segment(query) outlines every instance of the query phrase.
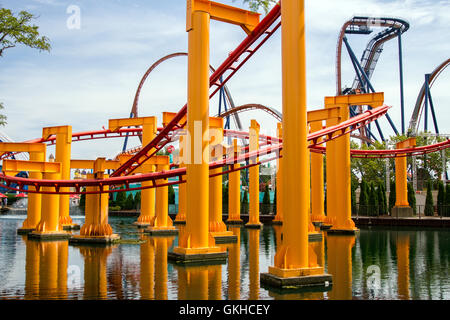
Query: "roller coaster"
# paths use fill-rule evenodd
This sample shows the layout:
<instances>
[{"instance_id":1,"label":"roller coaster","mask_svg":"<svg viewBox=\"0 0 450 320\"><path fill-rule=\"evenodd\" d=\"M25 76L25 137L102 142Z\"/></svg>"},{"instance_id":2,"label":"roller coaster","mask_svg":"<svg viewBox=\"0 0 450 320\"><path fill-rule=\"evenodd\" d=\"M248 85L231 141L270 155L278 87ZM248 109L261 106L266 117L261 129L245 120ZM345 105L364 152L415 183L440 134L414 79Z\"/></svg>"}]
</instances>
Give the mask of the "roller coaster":
<instances>
[{"instance_id":1,"label":"roller coaster","mask_svg":"<svg viewBox=\"0 0 450 320\"><path fill-rule=\"evenodd\" d=\"M140 190L176 184L185 183L186 168L179 168L151 173L135 174L136 170L168 144L176 139L177 131L185 127L186 123L183 119L188 111L186 103L166 126L159 128L156 137L149 143L130 152L133 156L113 172L110 178L104 179L69 180L49 180L13 177L5 174L0 175L5 187L15 191L25 191L24 186L33 186L34 190L26 190L31 193L54 194L84 194L109 193L121 191ZM210 99L221 90L225 90L229 101L233 101L226 84L238 71L281 26L281 14L280 5L276 5L254 29L210 76ZM320 145L352 132L365 128L371 123L386 115L390 107L385 105L379 108L353 113L351 119L309 134L310 150L319 153L325 153L326 149ZM387 31L377 34L370 42L362 58L364 80L358 75L351 88L367 90L369 83L368 79L373 73L383 43L408 29L410 25L400 20L383 18L373 20L374 23L387 27ZM224 170L219 173L211 173L210 176L221 175L258 165L279 158L282 147L282 139L268 136L260 136L263 147L256 151L246 151L239 155L231 156L209 164L210 170L257 157L267 157L257 162L237 168ZM423 147L391 150L351 150L352 157L368 157L391 158L425 154L445 149L450 146L450 139L444 142ZM72 136L72 142L102 139L136 137L142 136L142 128L130 128L121 128L119 131L99 130L75 133ZM346 32L367 32L367 18L355 17L346 23L340 34L337 53L338 58L337 69L337 93L342 94L340 60L342 44ZM239 128L241 127L237 113L248 110L261 109L268 113L278 121L282 121L282 115L275 109L255 104L251 104L232 108L218 116L225 117L234 116ZM131 117L137 117L139 94L146 78L159 64L171 58L186 55L185 53L175 53L159 60L148 69L138 87L131 112ZM415 130L425 93L423 88L418 99L410 127ZM241 130L225 130L225 136L248 140L250 134ZM51 145L57 143L54 135L46 139L40 138L24 141L28 143L44 143ZM430 79L434 81L443 69L449 65L449 59L433 72ZM152 183L145 186L131 186L132 183L151 181ZM0 159L11 157L14 153L4 153ZM177 179L161 183L168 178L177 178ZM126 186L122 189L105 187ZM96 190L85 189L96 186Z\"/></svg>"}]
</instances>

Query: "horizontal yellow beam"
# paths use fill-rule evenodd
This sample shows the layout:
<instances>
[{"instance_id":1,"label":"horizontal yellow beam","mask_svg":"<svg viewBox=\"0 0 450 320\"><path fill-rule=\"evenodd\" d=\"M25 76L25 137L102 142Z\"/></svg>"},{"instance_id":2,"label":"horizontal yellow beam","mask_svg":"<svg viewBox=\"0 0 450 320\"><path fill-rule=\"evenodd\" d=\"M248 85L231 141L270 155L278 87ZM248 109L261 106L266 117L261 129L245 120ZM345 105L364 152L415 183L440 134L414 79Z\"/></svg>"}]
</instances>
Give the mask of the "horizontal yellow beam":
<instances>
[{"instance_id":1,"label":"horizontal yellow beam","mask_svg":"<svg viewBox=\"0 0 450 320\"><path fill-rule=\"evenodd\" d=\"M412 137L413 138L409 138L401 142L399 142L396 144L396 148L398 149L402 149L414 147L416 146L416 138Z\"/></svg>"},{"instance_id":2,"label":"horizontal yellow beam","mask_svg":"<svg viewBox=\"0 0 450 320\"><path fill-rule=\"evenodd\" d=\"M217 117L209 117L209 127L212 128L223 128L223 118ZM171 120L175 117L176 113L172 112L163 112L163 125L164 127L168 125ZM180 120L179 124L186 122L186 116L185 116Z\"/></svg>"},{"instance_id":3,"label":"horizontal yellow beam","mask_svg":"<svg viewBox=\"0 0 450 320\"><path fill-rule=\"evenodd\" d=\"M192 28L192 14L197 11L202 11L210 14L211 19L228 23L238 25L249 35L260 22L260 14L246 10L215 2L206 0L187 0L187 8L186 31L190 31Z\"/></svg>"},{"instance_id":4,"label":"horizontal yellow beam","mask_svg":"<svg viewBox=\"0 0 450 320\"><path fill-rule=\"evenodd\" d=\"M66 143L71 143L72 137L72 127L68 125L64 126L45 127L43 129L42 138L44 139L48 139L48 138L53 135L64 134L68 137L65 139L67 139Z\"/></svg>"},{"instance_id":5,"label":"horizontal yellow beam","mask_svg":"<svg viewBox=\"0 0 450 320\"><path fill-rule=\"evenodd\" d=\"M353 95L346 95L331 97L325 97L325 107L329 106L348 105L348 106L353 105L368 105L374 108L378 107L383 105L384 101L384 92L378 93L357 94Z\"/></svg>"},{"instance_id":6,"label":"horizontal yellow beam","mask_svg":"<svg viewBox=\"0 0 450 320\"><path fill-rule=\"evenodd\" d=\"M308 123L321 121L333 118L337 118L340 117L340 107L331 107L331 108L315 110L307 112L307 121Z\"/></svg>"},{"instance_id":7,"label":"horizontal yellow beam","mask_svg":"<svg viewBox=\"0 0 450 320\"><path fill-rule=\"evenodd\" d=\"M71 169L94 169L96 160L84 160L75 159L71 160ZM106 160L105 161L102 165L100 171L103 171L109 169L115 170L116 169L120 166L120 161ZM101 169L102 167L104 169L102 170Z\"/></svg>"},{"instance_id":8,"label":"horizontal yellow beam","mask_svg":"<svg viewBox=\"0 0 450 320\"><path fill-rule=\"evenodd\" d=\"M35 161L13 160L3 160L2 170L5 174L14 175L22 171L25 171L33 173L59 173L61 169L61 164L58 162L45 162Z\"/></svg>"},{"instance_id":9,"label":"horizontal yellow beam","mask_svg":"<svg viewBox=\"0 0 450 320\"><path fill-rule=\"evenodd\" d=\"M38 153L45 153L46 151L46 145L43 143L25 143L7 142L4 142L0 143L0 153L15 152L19 152Z\"/></svg>"},{"instance_id":10,"label":"horizontal yellow beam","mask_svg":"<svg viewBox=\"0 0 450 320\"><path fill-rule=\"evenodd\" d=\"M130 118L114 119L110 119L109 122L109 130L113 131L113 132L118 130L123 127L135 126L139 126L152 125L155 129L156 131L157 123L157 118L155 117L140 117L136 118Z\"/></svg>"}]
</instances>

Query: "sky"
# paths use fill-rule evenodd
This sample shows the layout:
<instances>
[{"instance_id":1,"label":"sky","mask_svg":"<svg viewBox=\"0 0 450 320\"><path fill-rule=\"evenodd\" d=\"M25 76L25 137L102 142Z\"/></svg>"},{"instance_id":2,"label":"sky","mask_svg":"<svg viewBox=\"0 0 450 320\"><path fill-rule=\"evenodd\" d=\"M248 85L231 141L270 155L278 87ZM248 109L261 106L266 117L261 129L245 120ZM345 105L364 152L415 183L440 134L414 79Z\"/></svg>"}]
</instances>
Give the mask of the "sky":
<instances>
[{"instance_id":1,"label":"sky","mask_svg":"<svg viewBox=\"0 0 450 320\"><path fill-rule=\"evenodd\" d=\"M0 5L17 13L22 9L35 14L40 33L48 37L52 46L51 52L42 52L22 46L7 50L0 59L0 100L5 106L4 112L8 118L8 124L0 130L18 142L40 137L45 126L71 125L74 132L107 128L108 119L128 117L139 81L150 65L167 54L187 51L187 34L185 30L186 4L184 0L0 0ZM334 96L336 89L335 79L336 45L341 26L354 15L397 17L407 20L411 27L403 37L406 128L425 75L450 56L450 0L364 0L318 1L306 1L306 21L308 110L323 108L324 96ZM230 81L228 85L236 105L255 103L266 105L281 111L281 38L279 30L247 63ZM161 65L151 74L142 90L139 105L139 116L157 116L160 125L163 111L177 112L187 101L187 58L180 57L168 61ZM400 129L400 96L397 40L387 42L372 79L375 90L385 92L385 103L393 108L388 112L396 125ZM246 36L240 27L215 21L211 21L210 60L212 66L217 67ZM73 143L72 159L112 158L122 150L123 140L109 139ZM446 70L431 89L441 133L450 133L450 115L444 108L450 104L449 90L450 72ZM252 118L261 123L261 133L276 135L276 121L265 113L257 111L240 115L244 128L248 127ZM349 35L348 39L357 56L361 56L370 36ZM343 52L343 85L351 86L355 75L347 54ZM79 8L80 28L72 28L73 7ZM218 98L210 100L210 115L215 116L218 110ZM386 136L394 135L386 120L382 119L380 123ZM248 9L241 0L224 0L220 2ZM127 147L138 146L138 138L132 138Z\"/></svg>"}]
</instances>

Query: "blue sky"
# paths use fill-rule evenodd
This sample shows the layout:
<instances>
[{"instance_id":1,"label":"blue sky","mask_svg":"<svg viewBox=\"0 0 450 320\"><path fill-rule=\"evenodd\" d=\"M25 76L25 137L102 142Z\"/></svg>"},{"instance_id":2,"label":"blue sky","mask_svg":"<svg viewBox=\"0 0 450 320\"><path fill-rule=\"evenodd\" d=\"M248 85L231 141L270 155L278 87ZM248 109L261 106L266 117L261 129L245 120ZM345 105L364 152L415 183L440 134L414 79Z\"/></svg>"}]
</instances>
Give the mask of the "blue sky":
<instances>
[{"instance_id":1,"label":"blue sky","mask_svg":"<svg viewBox=\"0 0 450 320\"><path fill-rule=\"evenodd\" d=\"M0 101L4 102L8 123L2 130L17 142L39 137L44 126L71 124L74 132L99 129L107 125L109 118L128 117L137 86L147 67L166 54L187 50L187 35L185 31L185 0L158 1L154 0L0 0L1 5L14 11L26 10L39 16L35 23L40 26L40 32L50 38L52 46L50 53L19 47L8 50L0 60ZM450 55L450 1L429 1L407 0L395 1L365 0L319 1L307 1L307 69L308 103L311 109L322 108L324 96L335 95L335 56L338 33L343 23L354 15L387 16L400 17L410 22L412 28L403 36L406 117L407 125L425 73L430 72ZM281 57L280 35L278 31L228 84L237 105L259 103L281 110ZM165 63L152 73L142 91L139 108L141 116L158 116L160 120L163 111L177 111L186 101L187 59L180 57ZM399 86L397 44L395 40L386 44L373 78L374 88L385 92L386 104L394 106L389 115L400 128ZM240 28L212 21L211 30L211 64L217 67L246 36ZM123 141L113 139L109 141L80 142L73 144L72 158L112 157L121 150ZM450 117L444 108L450 104L449 92L450 73L447 69L434 86L432 92L437 111L441 132L450 133ZM263 133L275 135L276 122L264 113L248 113L241 116L244 127L248 127L252 118L260 122ZM80 29L68 29L66 23L70 15L66 12L69 5L78 5L81 11ZM358 58L370 37L348 36ZM343 84L351 85L354 75L351 65L344 53L343 66ZM217 111L217 99L212 99L209 113L214 116ZM385 120L381 120L386 135L393 134ZM223 3L244 7L242 1L223 1ZM138 144L137 139L132 141L130 146Z\"/></svg>"}]
</instances>

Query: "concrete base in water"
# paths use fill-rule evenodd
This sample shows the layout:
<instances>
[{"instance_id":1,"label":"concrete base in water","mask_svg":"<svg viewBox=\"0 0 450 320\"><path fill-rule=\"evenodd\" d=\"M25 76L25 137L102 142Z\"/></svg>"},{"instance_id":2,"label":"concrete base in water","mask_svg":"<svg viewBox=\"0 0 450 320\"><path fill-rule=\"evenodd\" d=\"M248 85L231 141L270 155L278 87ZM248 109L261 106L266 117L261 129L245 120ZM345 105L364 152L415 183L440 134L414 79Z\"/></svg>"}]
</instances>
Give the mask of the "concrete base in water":
<instances>
[{"instance_id":1,"label":"concrete base in water","mask_svg":"<svg viewBox=\"0 0 450 320\"><path fill-rule=\"evenodd\" d=\"M414 216L414 212L412 208L408 206L409 207L405 207L395 206L391 209L391 216L394 217L412 217Z\"/></svg>"},{"instance_id":2,"label":"concrete base in water","mask_svg":"<svg viewBox=\"0 0 450 320\"><path fill-rule=\"evenodd\" d=\"M262 223L256 224L252 224L248 223L244 225L244 227L252 229L258 229L262 228L263 224Z\"/></svg>"},{"instance_id":3,"label":"concrete base in water","mask_svg":"<svg viewBox=\"0 0 450 320\"><path fill-rule=\"evenodd\" d=\"M321 227L323 224L323 222L312 222L312 224L316 227Z\"/></svg>"},{"instance_id":4,"label":"concrete base in water","mask_svg":"<svg viewBox=\"0 0 450 320\"><path fill-rule=\"evenodd\" d=\"M177 264L186 265L204 265L221 264L225 264L227 259L228 255L227 251L219 252L206 253L190 254L177 253L172 251L173 252L168 252L168 260L173 263Z\"/></svg>"},{"instance_id":5,"label":"concrete base in water","mask_svg":"<svg viewBox=\"0 0 450 320\"><path fill-rule=\"evenodd\" d=\"M102 244L106 245L114 243L116 241L120 240L120 236L116 234L113 234L109 236L85 236L77 235L70 237L69 242L69 244Z\"/></svg>"},{"instance_id":6,"label":"concrete base in water","mask_svg":"<svg viewBox=\"0 0 450 320\"><path fill-rule=\"evenodd\" d=\"M323 236L322 233L318 233L318 232L316 233L308 233L308 239L310 242L321 241L323 240Z\"/></svg>"},{"instance_id":7,"label":"concrete base in water","mask_svg":"<svg viewBox=\"0 0 450 320\"><path fill-rule=\"evenodd\" d=\"M180 220L174 220L173 223L175 225L179 224L184 225L186 224L186 221Z\"/></svg>"},{"instance_id":8,"label":"concrete base in water","mask_svg":"<svg viewBox=\"0 0 450 320\"><path fill-rule=\"evenodd\" d=\"M28 233L28 239L40 240L44 241L65 240L69 239L72 235L71 233L67 232L38 232L34 231L30 233Z\"/></svg>"},{"instance_id":9,"label":"concrete base in water","mask_svg":"<svg viewBox=\"0 0 450 320\"><path fill-rule=\"evenodd\" d=\"M80 230L80 225L76 224L73 224L69 225L63 225L63 230L69 231L72 230Z\"/></svg>"},{"instance_id":10,"label":"concrete base in water","mask_svg":"<svg viewBox=\"0 0 450 320\"><path fill-rule=\"evenodd\" d=\"M229 220L225 221L226 224L235 225L240 225L244 224L244 221L240 219L241 220Z\"/></svg>"},{"instance_id":11,"label":"concrete base in water","mask_svg":"<svg viewBox=\"0 0 450 320\"><path fill-rule=\"evenodd\" d=\"M331 225L326 225L322 223L322 225L320 227L321 230L328 230L333 226Z\"/></svg>"},{"instance_id":12,"label":"concrete base in water","mask_svg":"<svg viewBox=\"0 0 450 320\"><path fill-rule=\"evenodd\" d=\"M260 280L261 284L280 289L289 290L295 290L301 288L307 287L312 288L316 287L318 291L323 291L323 288L331 288L332 282L332 276L329 274L314 275L297 277L292 277L284 278L268 273L260 273Z\"/></svg>"},{"instance_id":13,"label":"concrete base in water","mask_svg":"<svg viewBox=\"0 0 450 320\"><path fill-rule=\"evenodd\" d=\"M354 235L358 234L360 230L358 229L351 230L337 229L328 229L326 231L328 235Z\"/></svg>"},{"instance_id":14,"label":"concrete base in water","mask_svg":"<svg viewBox=\"0 0 450 320\"><path fill-rule=\"evenodd\" d=\"M237 236L235 235L216 235L218 236L214 236L215 242L217 244L235 243L237 242Z\"/></svg>"},{"instance_id":15,"label":"concrete base in water","mask_svg":"<svg viewBox=\"0 0 450 320\"><path fill-rule=\"evenodd\" d=\"M144 230L144 233L148 234L152 236L169 236L178 235L179 232L178 229L174 228L160 229L151 227Z\"/></svg>"},{"instance_id":16,"label":"concrete base in water","mask_svg":"<svg viewBox=\"0 0 450 320\"><path fill-rule=\"evenodd\" d=\"M150 223L145 223L139 222L135 221L137 222L133 222L133 225L137 226L139 228L146 228L150 226Z\"/></svg>"},{"instance_id":17,"label":"concrete base in water","mask_svg":"<svg viewBox=\"0 0 450 320\"><path fill-rule=\"evenodd\" d=\"M17 229L17 234L20 235L25 235L34 231L36 229L34 228L21 228Z\"/></svg>"}]
</instances>

